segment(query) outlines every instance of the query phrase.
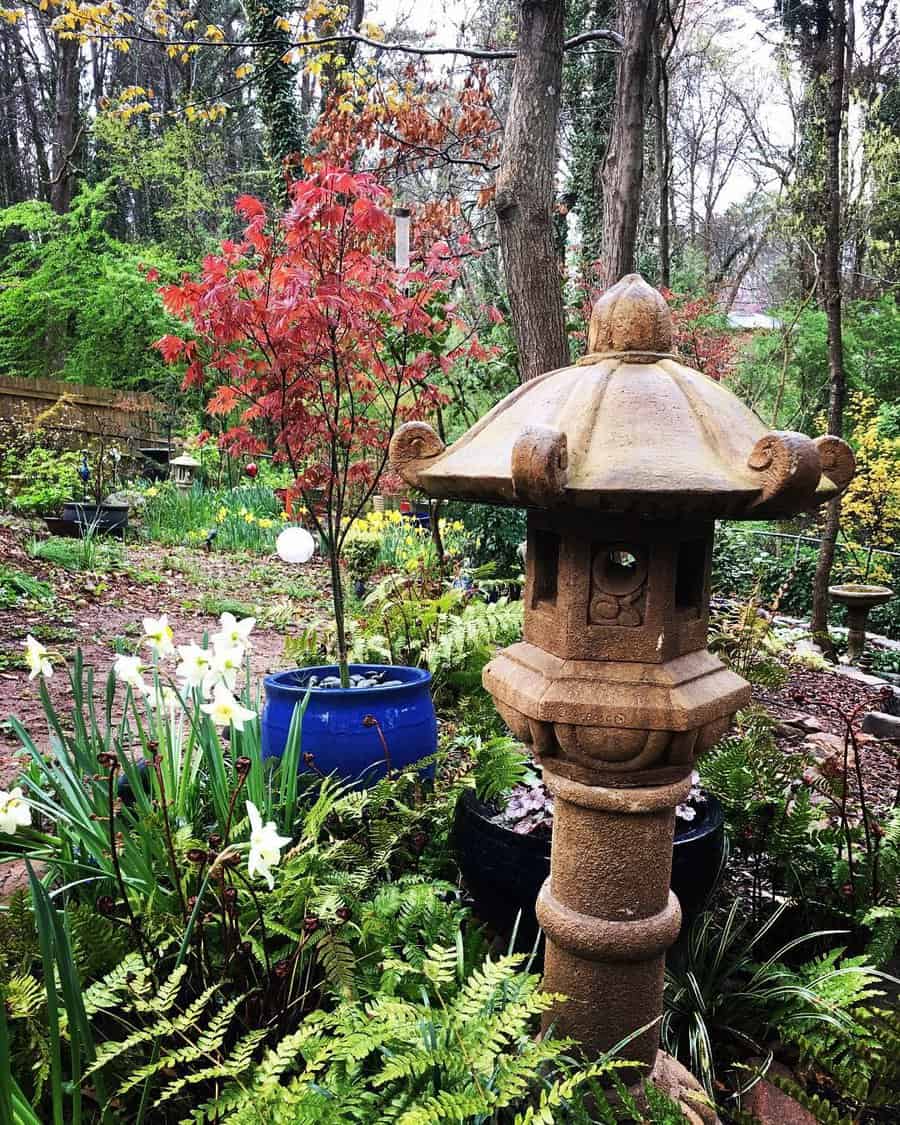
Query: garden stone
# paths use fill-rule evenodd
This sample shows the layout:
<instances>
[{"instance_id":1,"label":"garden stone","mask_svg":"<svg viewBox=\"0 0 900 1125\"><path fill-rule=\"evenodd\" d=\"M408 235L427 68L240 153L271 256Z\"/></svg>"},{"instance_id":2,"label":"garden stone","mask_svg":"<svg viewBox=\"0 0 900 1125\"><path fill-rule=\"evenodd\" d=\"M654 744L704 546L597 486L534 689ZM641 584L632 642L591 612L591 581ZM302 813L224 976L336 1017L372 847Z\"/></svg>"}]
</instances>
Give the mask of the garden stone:
<instances>
[{"instance_id":1,"label":"garden stone","mask_svg":"<svg viewBox=\"0 0 900 1125\"><path fill-rule=\"evenodd\" d=\"M763 1125L817 1125L814 1115L788 1094L763 1077L752 1088L742 1101L742 1109L759 1121Z\"/></svg>"},{"instance_id":2,"label":"garden stone","mask_svg":"<svg viewBox=\"0 0 900 1125\"><path fill-rule=\"evenodd\" d=\"M824 729L822 723L815 717L811 715L806 715L801 717L798 723L802 730L810 734L820 732Z\"/></svg>"},{"instance_id":3,"label":"garden stone","mask_svg":"<svg viewBox=\"0 0 900 1125\"><path fill-rule=\"evenodd\" d=\"M789 722L781 721L776 723L774 730L776 737L797 741L803 738L804 732L798 727Z\"/></svg>"},{"instance_id":4,"label":"garden stone","mask_svg":"<svg viewBox=\"0 0 900 1125\"><path fill-rule=\"evenodd\" d=\"M881 708L882 712L892 716L900 716L900 688L896 687L890 687L884 691ZM900 677L897 677L899 683Z\"/></svg>"},{"instance_id":5,"label":"garden stone","mask_svg":"<svg viewBox=\"0 0 900 1125\"><path fill-rule=\"evenodd\" d=\"M109 494L103 502L105 505L116 506L124 506L128 507L130 512L142 511L147 505L147 498L139 492L126 489Z\"/></svg>"},{"instance_id":6,"label":"garden stone","mask_svg":"<svg viewBox=\"0 0 900 1125\"><path fill-rule=\"evenodd\" d=\"M395 433L389 449L393 468L412 486L432 497L518 506L528 511L523 641L497 653L484 669L483 681L503 719L542 761L544 783L555 799L551 871L535 906L546 940L544 987L566 997L545 1015L544 1027L575 1039L590 1058L601 1054L629 1035L628 1058L652 1066L657 1063L665 954L682 925L678 899L669 892L675 808L689 794L695 756L715 744L750 697L750 687L707 649L712 548L716 518L785 518L817 507L844 490L854 475L853 453L840 438L771 431L723 385L698 376L672 356L672 318L662 295L632 273L607 290L591 311L587 355L575 366L554 370L518 388L449 448L425 422L408 422ZM675 1089L683 1109L691 1103Z\"/></svg>"},{"instance_id":7,"label":"garden stone","mask_svg":"<svg viewBox=\"0 0 900 1125\"><path fill-rule=\"evenodd\" d=\"M804 742L803 748L820 760L825 757L836 754L844 754L844 737L828 732L818 732L808 736Z\"/></svg>"},{"instance_id":8,"label":"garden stone","mask_svg":"<svg viewBox=\"0 0 900 1125\"><path fill-rule=\"evenodd\" d=\"M883 712L872 711L864 715L861 726L863 731L872 735L879 739L900 740L900 716Z\"/></svg>"}]
</instances>

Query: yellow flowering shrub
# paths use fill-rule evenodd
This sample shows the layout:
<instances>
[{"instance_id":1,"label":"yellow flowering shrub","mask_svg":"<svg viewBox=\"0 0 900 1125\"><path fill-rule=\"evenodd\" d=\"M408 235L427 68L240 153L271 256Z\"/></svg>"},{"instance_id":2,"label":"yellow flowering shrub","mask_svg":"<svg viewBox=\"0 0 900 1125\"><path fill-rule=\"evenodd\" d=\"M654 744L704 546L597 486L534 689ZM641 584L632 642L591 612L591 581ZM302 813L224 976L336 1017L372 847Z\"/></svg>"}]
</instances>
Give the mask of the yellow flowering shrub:
<instances>
[{"instance_id":1,"label":"yellow flowering shrub","mask_svg":"<svg viewBox=\"0 0 900 1125\"><path fill-rule=\"evenodd\" d=\"M856 474L844 495L842 511L845 532L848 537L868 547L894 549L900 529L900 438L886 436L882 433L876 400L860 396L853 399L851 408L855 421L851 439L856 459Z\"/></svg>"}]
</instances>

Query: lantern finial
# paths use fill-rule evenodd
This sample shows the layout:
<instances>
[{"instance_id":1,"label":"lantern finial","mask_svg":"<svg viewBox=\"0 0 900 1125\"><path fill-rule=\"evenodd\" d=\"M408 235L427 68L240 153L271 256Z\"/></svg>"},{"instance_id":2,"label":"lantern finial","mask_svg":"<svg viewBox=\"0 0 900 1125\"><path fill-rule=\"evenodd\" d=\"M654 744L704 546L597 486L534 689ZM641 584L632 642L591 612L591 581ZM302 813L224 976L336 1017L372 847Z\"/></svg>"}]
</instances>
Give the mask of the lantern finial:
<instances>
[{"instance_id":1,"label":"lantern finial","mask_svg":"<svg viewBox=\"0 0 900 1125\"><path fill-rule=\"evenodd\" d=\"M593 306L589 329L588 344L589 352L595 354L624 353L640 353L644 355L663 355L672 352L672 328L671 315L665 299L636 272L625 276L603 294Z\"/></svg>"}]
</instances>

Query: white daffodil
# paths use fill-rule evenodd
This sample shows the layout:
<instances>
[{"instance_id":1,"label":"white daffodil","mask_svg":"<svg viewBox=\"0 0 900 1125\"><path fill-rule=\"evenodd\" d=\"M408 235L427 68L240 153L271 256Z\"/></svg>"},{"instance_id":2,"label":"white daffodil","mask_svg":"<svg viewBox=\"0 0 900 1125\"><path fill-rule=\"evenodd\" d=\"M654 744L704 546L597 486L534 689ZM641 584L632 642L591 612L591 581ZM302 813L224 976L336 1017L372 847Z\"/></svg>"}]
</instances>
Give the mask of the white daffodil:
<instances>
[{"instance_id":1,"label":"white daffodil","mask_svg":"<svg viewBox=\"0 0 900 1125\"><path fill-rule=\"evenodd\" d=\"M15 833L17 828L28 826L32 823L31 808L28 802L24 799L21 787L15 787L10 791L0 790L0 832L11 835Z\"/></svg>"},{"instance_id":2,"label":"white daffodil","mask_svg":"<svg viewBox=\"0 0 900 1125\"><path fill-rule=\"evenodd\" d=\"M153 686L148 686L145 691L145 696L148 706L153 710L159 712L168 712L170 719L174 717L176 710L180 705L179 696L172 688L161 684L157 684Z\"/></svg>"},{"instance_id":3,"label":"white daffodil","mask_svg":"<svg viewBox=\"0 0 900 1125\"><path fill-rule=\"evenodd\" d=\"M219 682L214 689L212 702L201 705L201 709L204 713L208 714L216 726L224 726L233 725L236 731L242 731L246 722L256 717L256 712L243 706L232 694L230 690L223 684Z\"/></svg>"},{"instance_id":4,"label":"white daffodil","mask_svg":"<svg viewBox=\"0 0 900 1125\"><path fill-rule=\"evenodd\" d=\"M203 694L207 697L217 685L224 685L230 692L234 691L237 677L243 665L244 655L244 648L240 645L227 648L215 649L209 668L203 678Z\"/></svg>"},{"instance_id":5,"label":"white daffodil","mask_svg":"<svg viewBox=\"0 0 900 1125\"><path fill-rule=\"evenodd\" d=\"M25 656L29 671L29 681L39 676L47 678L52 677L53 671L51 662L47 655L46 647L29 634L25 641Z\"/></svg>"},{"instance_id":6,"label":"white daffodil","mask_svg":"<svg viewBox=\"0 0 900 1125\"><path fill-rule=\"evenodd\" d=\"M279 864L281 857L280 850L291 842L291 838L278 835L277 827L274 821L269 821L264 826L259 810L252 802L246 801L246 808L251 827L250 848L248 859L248 874L252 877L259 874L266 878L270 891L275 886L271 868Z\"/></svg>"},{"instance_id":7,"label":"white daffodil","mask_svg":"<svg viewBox=\"0 0 900 1125\"><path fill-rule=\"evenodd\" d=\"M205 678L211 670L214 655L213 651L192 643L191 644L178 646L180 661L176 668L176 677L183 682L187 688L196 688L201 686Z\"/></svg>"},{"instance_id":8,"label":"white daffodil","mask_svg":"<svg viewBox=\"0 0 900 1125\"><path fill-rule=\"evenodd\" d=\"M168 623L167 615L163 614L159 618L145 617L143 621L144 640L158 657L165 657L174 651L173 636L173 631Z\"/></svg>"},{"instance_id":9,"label":"white daffodil","mask_svg":"<svg viewBox=\"0 0 900 1125\"><path fill-rule=\"evenodd\" d=\"M245 649L250 647L249 638L255 624L255 618L249 617L237 620L234 615L228 612L223 612L219 618L220 630L213 634L210 639L215 651L239 647Z\"/></svg>"},{"instance_id":10,"label":"white daffodil","mask_svg":"<svg viewBox=\"0 0 900 1125\"><path fill-rule=\"evenodd\" d=\"M119 654L113 664L113 672L117 680L130 686L144 695L148 689L141 673L143 672L144 666L139 656L131 656Z\"/></svg>"}]
</instances>

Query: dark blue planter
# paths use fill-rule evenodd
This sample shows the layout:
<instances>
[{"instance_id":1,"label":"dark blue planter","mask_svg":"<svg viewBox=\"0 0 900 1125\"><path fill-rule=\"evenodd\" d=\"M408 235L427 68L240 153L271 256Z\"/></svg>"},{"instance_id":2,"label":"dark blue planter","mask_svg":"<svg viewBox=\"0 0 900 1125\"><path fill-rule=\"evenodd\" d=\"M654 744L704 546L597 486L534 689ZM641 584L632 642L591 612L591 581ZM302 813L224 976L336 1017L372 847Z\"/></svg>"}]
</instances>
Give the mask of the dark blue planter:
<instances>
[{"instance_id":1,"label":"dark blue planter","mask_svg":"<svg viewBox=\"0 0 900 1125\"><path fill-rule=\"evenodd\" d=\"M303 720L301 754L312 754L315 769L326 774L334 772L345 778L358 778L365 770L367 782L385 775L388 766L376 726L366 726L363 720L370 715L376 718L386 741L392 767L397 770L432 754L437 750L437 721L430 693L431 674L424 670L405 666L351 665L351 674L385 673L389 679L404 681L399 685L352 689L312 689ZM266 700L261 719L261 741L263 758L283 755L294 708L306 698L308 678L338 675L337 665L284 671L264 678Z\"/></svg>"}]
</instances>

